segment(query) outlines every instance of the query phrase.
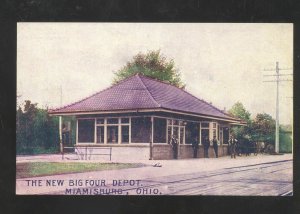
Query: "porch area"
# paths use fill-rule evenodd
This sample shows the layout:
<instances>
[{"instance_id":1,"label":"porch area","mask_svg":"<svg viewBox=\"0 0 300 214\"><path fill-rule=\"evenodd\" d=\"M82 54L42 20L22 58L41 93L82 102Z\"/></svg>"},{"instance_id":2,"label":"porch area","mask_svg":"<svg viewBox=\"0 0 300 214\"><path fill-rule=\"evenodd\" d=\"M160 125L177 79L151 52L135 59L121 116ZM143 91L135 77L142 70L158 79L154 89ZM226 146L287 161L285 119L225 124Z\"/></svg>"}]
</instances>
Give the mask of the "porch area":
<instances>
[{"instance_id":1,"label":"porch area","mask_svg":"<svg viewBox=\"0 0 300 214\"><path fill-rule=\"evenodd\" d=\"M172 135L178 142L178 159L184 159L193 158L194 152L192 146L192 141L196 138L199 145L197 154L197 158L204 158L204 149L202 143L207 136L210 142L215 135L218 141L218 157L228 155L228 148L227 144L229 136L230 124L226 121L172 114L168 114L156 112L150 113L114 114L88 115L90 116L81 115L77 115L71 124L67 125L64 122L66 117L60 116L60 138L61 152L65 158L69 157L79 160L105 160L118 161L122 160L126 161L135 160L162 160L173 159L173 150L170 141ZM209 158L216 157L211 143L209 150ZM74 140L70 142L65 136L70 135L75 133ZM69 131L64 127L73 127Z\"/></svg>"}]
</instances>

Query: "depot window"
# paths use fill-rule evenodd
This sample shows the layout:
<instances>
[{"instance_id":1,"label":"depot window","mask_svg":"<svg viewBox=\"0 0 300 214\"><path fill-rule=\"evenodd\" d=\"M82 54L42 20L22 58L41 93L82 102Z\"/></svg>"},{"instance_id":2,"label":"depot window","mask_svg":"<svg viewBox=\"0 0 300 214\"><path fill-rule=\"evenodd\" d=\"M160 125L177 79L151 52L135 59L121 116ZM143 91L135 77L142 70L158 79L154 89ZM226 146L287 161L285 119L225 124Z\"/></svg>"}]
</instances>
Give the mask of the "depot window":
<instances>
[{"instance_id":1,"label":"depot window","mask_svg":"<svg viewBox=\"0 0 300 214\"><path fill-rule=\"evenodd\" d=\"M207 137L209 140L210 136L209 122L201 122L200 127L200 140L201 138L200 144L203 144L204 141Z\"/></svg>"},{"instance_id":2,"label":"depot window","mask_svg":"<svg viewBox=\"0 0 300 214\"><path fill-rule=\"evenodd\" d=\"M82 119L78 119L78 143L86 143L107 144L126 144L130 143L131 138L130 134L131 124L131 118L121 117L123 118L104 118Z\"/></svg>"},{"instance_id":3,"label":"depot window","mask_svg":"<svg viewBox=\"0 0 300 214\"><path fill-rule=\"evenodd\" d=\"M172 135L180 144L185 144L185 125L184 121L180 120L168 119L167 122L167 142L169 142L170 143Z\"/></svg>"},{"instance_id":4,"label":"depot window","mask_svg":"<svg viewBox=\"0 0 300 214\"><path fill-rule=\"evenodd\" d=\"M154 143L166 143L166 119L164 118L154 118Z\"/></svg>"},{"instance_id":5,"label":"depot window","mask_svg":"<svg viewBox=\"0 0 300 214\"><path fill-rule=\"evenodd\" d=\"M131 118L131 143L149 143L150 141L150 134L149 134L151 131L151 118L149 117L143 117L139 118Z\"/></svg>"},{"instance_id":6,"label":"depot window","mask_svg":"<svg viewBox=\"0 0 300 214\"><path fill-rule=\"evenodd\" d=\"M81 119L79 120L78 121L78 142L81 143L94 143L94 139L95 125L95 120L93 119Z\"/></svg>"}]
</instances>

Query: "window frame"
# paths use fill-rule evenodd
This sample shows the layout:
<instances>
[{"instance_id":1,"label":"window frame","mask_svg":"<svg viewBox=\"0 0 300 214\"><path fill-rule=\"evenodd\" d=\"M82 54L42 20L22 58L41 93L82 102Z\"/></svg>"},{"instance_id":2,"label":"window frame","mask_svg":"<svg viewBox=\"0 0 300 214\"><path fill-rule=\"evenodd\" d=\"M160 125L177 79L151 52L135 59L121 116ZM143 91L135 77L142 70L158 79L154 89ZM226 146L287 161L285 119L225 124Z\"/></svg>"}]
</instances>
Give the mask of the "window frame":
<instances>
[{"instance_id":1,"label":"window frame","mask_svg":"<svg viewBox=\"0 0 300 214\"><path fill-rule=\"evenodd\" d=\"M167 135L166 138L167 144L169 141L169 137L168 135L169 127L171 127L171 136L173 135L174 131L174 127L178 128L178 135L179 145L185 145L186 145L185 132L185 127L184 122L186 121L178 119L168 118L166 124L167 125L166 134ZM181 138L180 129L183 128L183 140L182 144L180 144L180 136ZM175 124L177 123L178 125L174 125L175 122ZM170 123L169 125L169 121L171 121Z\"/></svg>"},{"instance_id":2,"label":"window frame","mask_svg":"<svg viewBox=\"0 0 300 214\"><path fill-rule=\"evenodd\" d=\"M200 139L200 143L198 144L203 145L202 140L202 135L201 130L205 129L208 130L209 130L209 134L208 138L209 136L210 145L212 145L212 141L214 133L215 130L217 141L218 139L218 145L220 145L220 137L219 139L220 135L219 133L220 128L220 124L216 121L201 121L200 124L199 132L201 133L199 133ZM208 122L208 127L206 126L203 127L202 123L203 125L204 123L207 124Z\"/></svg>"},{"instance_id":3,"label":"window frame","mask_svg":"<svg viewBox=\"0 0 300 214\"><path fill-rule=\"evenodd\" d=\"M200 138L199 143L199 145L203 145L202 140L202 129L209 130L208 134L209 132L209 138L210 136L210 121L201 121L200 123L199 134ZM205 124L203 123L207 124L208 122L208 126L204 126L204 128L202 124Z\"/></svg>"},{"instance_id":4,"label":"window frame","mask_svg":"<svg viewBox=\"0 0 300 214\"><path fill-rule=\"evenodd\" d=\"M140 118L137 116L120 116L116 117L112 116L113 117L88 117L84 118L84 117L76 119L76 144L79 145L131 145L145 145L145 143L132 143L131 140L132 122L132 118ZM218 141L218 145L224 145L224 129L225 126L221 124L216 121L194 121L190 120L190 122L199 123L199 145L203 145L202 140L202 134L200 130L205 129L209 130L209 139L211 144L213 135L213 131L215 129ZM171 136L174 132L174 127L178 128L178 132L179 141L181 136L180 129L183 128L183 141L181 145L191 145L186 143L186 120L169 117L154 116L152 117L157 118L166 119L166 144L168 144L170 139L168 135L169 127L171 128ZM94 142L78 142L78 124L79 120L94 120ZM118 126L118 143L107 143L107 126ZM104 127L104 143L97 143L97 129L98 125ZM122 126L129 126L129 142L123 143L122 140ZM117 118L119 123L111 124L107 124L107 119ZM122 118L129 118L128 123L122 123ZM103 119L105 123L97 123L97 119ZM203 127L204 122L206 125L208 122L208 127ZM221 136L223 139L220 139Z\"/></svg>"},{"instance_id":5,"label":"window frame","mask_svg":"<svg viewBox=\"0 0 300 214\"><path fill-rule=\"evenodd\" d=\"M92 117L82 118L77 118L76 123L76 144L79 145L126 145L131 144L131 117L126 116L120 117L96 117L90 118ZM79 120L94 120L94 142L86 142L88 143L78 141L78 136L79 132L78 125ZM118 128L118 142L116 143L108 143L107 134L107 128L111 126L117 126ZM97 143L97 126L104 127L104 142L102 143ZM122 142L122 126L128 126L129 128L129 142L123 143ZM114 118L118 119L118 123L110 124L107 123L107 120L110 119L116 119ZM121 119L124 118L128 118L130 122L126 123L121 123ZM97 123L98 118L99 119L103 119L104 121L104 123Z\"/></svg>"},{"instance_id":6,"label":"window frame","mask_svg":"<svg viewBox=\"0 0 300 214\"><path fill-rule=\"evenodd\" d=\"M165 120L165 141L163 142L154 142L154 138L153 140L153 144L159 144L157 145L162 144L168 144L168 121L169 119L165 117L153 116L153 121L154 125L153 123L154 133L155 131L156 130L155 125L157 120L155 119L161 119ZM156 134L152 135L154 136Z\"/></svg>"},{"instance_id":7,"label":"window frame","mask_svg":"<svg viewBox=\"0 0 300 214\"><path fill-rule=\"evenodd\" d=\"M96 121L95 118L77 118L76 123L76 144L86 145L95 144L96 140L96 134L95 125L94 128L94 142L90 141L92 142L79 142L79 120L94 120L94 125Z\"/></svg>"}]
</instances>

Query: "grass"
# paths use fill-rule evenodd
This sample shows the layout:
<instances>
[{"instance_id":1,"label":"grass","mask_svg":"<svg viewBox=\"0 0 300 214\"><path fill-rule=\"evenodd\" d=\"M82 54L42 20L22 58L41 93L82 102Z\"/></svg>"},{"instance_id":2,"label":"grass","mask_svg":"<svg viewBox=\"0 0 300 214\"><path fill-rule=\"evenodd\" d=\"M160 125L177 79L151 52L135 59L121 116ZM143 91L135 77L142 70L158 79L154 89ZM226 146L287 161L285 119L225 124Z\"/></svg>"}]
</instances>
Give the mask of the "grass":
<instances>
[{"instance_id":1,"label":"grass","mask_svg":"<svg viewBox=\"0 0 300 214\"><path fill-rule=\"evenodd\" d=\"M16 163L16 178L24 178L42 176L54 175L61 174L74 173L94 171L110 170L117 169L133 168L145 166L143 164L137 163L72 163L50 162L27 162L25 163Z\"/></svg>"}]
</instances>

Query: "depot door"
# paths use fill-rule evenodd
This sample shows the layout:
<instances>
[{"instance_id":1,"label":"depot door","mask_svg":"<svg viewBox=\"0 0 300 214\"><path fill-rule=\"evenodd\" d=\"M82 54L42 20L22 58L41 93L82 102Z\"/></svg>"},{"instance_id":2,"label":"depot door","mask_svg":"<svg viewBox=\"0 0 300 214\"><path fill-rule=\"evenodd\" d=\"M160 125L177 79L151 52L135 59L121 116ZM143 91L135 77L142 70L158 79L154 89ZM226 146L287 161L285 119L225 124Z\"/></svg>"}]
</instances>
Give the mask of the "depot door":
<instances>
[{"instance_id":1,"label":"depot door","mask_svg":"<svg viewBox=\"0 0 300 214\"><path fill-rule=\"evenodd\" d=\"M179 145L184 143L184 127L174 126L173 129L173 133L172 133L174 137L178 141Z\"/></svg>"}]
</instances>

